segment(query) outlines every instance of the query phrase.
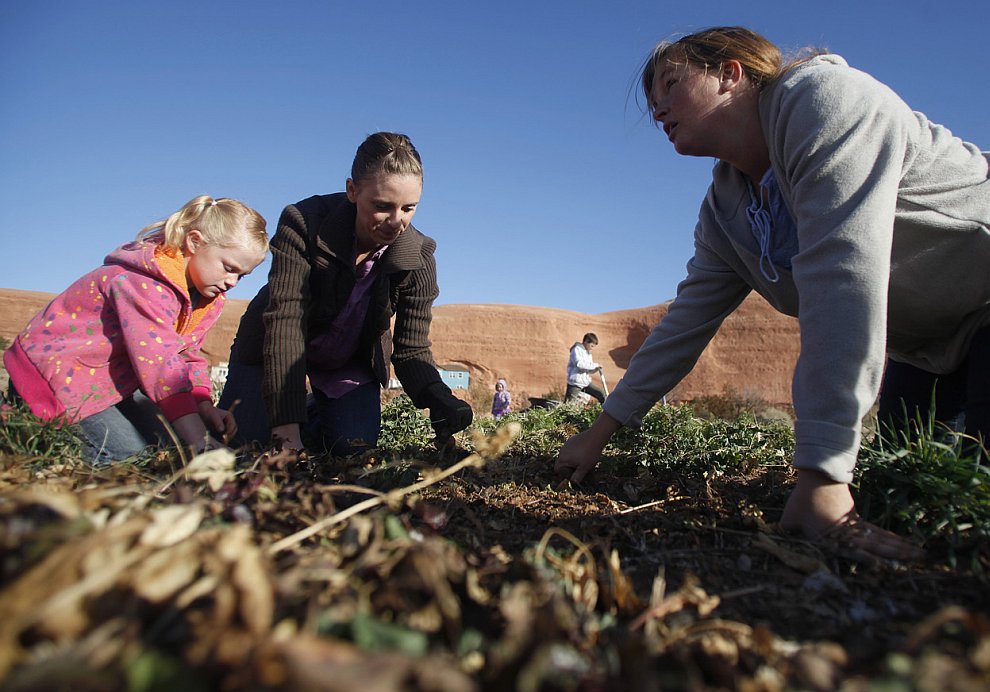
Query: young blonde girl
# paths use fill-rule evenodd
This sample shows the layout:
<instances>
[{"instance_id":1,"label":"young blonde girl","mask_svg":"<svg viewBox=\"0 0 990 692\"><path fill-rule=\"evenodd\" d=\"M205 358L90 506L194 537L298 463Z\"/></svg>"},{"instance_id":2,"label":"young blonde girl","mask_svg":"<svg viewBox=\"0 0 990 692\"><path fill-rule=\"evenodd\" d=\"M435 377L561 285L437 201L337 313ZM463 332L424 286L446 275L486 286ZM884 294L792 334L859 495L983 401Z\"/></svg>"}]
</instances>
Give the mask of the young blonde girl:
<instances>
[{"instance_id":1,"label":"young blonde girl","mask_svg":"<svg viewBox=\"0 0 990 692\"><path fill-rule=\"evenodd\" d=\"M38 418L77 425L94 463L106 463L136 455L148 445L167 439L156 415L161 413L184 442L198 451L211 445L208 430L228 437L236 431L232 415L212 405L209 364L200 352L205 335L221 314L226 292L263 261L269 245L264 220L256 211L233 199L198 196L166 219L146 226L135 240L109 253L101 267L81 277L36 315L4 354L4 364L10 375L11 398L22 399Z\"/></svg>"}]
</instances>

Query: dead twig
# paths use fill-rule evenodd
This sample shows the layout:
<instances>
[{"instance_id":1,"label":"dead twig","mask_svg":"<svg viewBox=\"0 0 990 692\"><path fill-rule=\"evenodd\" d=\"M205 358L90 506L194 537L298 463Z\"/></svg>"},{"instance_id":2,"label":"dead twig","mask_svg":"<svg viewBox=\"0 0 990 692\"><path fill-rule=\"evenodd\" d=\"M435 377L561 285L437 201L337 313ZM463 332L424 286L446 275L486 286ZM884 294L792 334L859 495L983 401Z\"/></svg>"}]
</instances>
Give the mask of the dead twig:
<instances>
[{"instance_id":1,"label":"dead twig","mask_svg":"<svg viewBox=\"0 0 990 692\"><path fill-rule=\"evenodd\" d=\"M627 508L616 513L616 515L623 515L652 507L659 506L671 502L688 499L686 496L679 496L675 497L662 499L636 506Z\"/></svg>"},{"instance_id":2,"label":"dead twig","mask_svg":"<svg viewBox=\"0 0 990 692\"><path fill-rule=\"evenodd\" d=\"M474 454L429 478L406 487L394 490L382 495L371 498L323 519L311 525L272 544L267 550L268 554L273 555L299 543L308 538L332 526L369 509L385 504L396 502L406 496L430 486L470 466L479 467L485 462L480 455Z\"/></svg>"},{"instance_id":3,"label":"dead twig","mask_svg":"<svg viewBox=\"0 0 990 692\"><path fill-rule=\"evenodd\" d=\"M274 543L267 550L268 555L274 555L332 526L369 509L386 504L394 504L403 498L435 484L467 467L481 468L487 460L495 458L503 453L521 432L521 426L517 423L513 422L499 428L494 435L486 439L479 434L474 441L477 452L446 469L409 486L391 491L381 496L371 498L323 519Z\"/></svg>"}]
</instances>

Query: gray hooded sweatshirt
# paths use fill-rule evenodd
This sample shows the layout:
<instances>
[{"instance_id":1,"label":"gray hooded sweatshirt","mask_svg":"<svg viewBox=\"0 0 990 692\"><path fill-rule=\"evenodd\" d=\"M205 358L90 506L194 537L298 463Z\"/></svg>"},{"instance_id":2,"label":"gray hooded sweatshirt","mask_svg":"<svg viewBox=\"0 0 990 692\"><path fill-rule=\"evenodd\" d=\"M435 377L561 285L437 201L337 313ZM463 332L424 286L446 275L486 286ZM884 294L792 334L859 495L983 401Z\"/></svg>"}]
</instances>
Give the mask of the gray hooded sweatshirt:
<instances>
[{"instance_id":1,"label":"gray hooded sweatshirt","mask_svg":"<svg viewBox=\"0 0 990 692\"><path fill-rule=\"evenodd\" d=\"M802 346L791 389L796 416L795 467L822 471L836 481L850 482L860 442L862 419L877 399L886 356L935 373L946 373L961 365L975 331L990 323L990 156L909 108L892 90L833 55L824 55L797 66L765 89L760 98L760 115L779 194L793 222L788 238L769 238L769 246L779 248L775 261L767 259L746 213L751 201L747 178L730 164L717 162L695 232L695 254L666 316L645 341L604 406L622 424L639 425L644 414L691 370L727 315L754 289L779 311L799 318Z\"/></svg>"}]
</instances>

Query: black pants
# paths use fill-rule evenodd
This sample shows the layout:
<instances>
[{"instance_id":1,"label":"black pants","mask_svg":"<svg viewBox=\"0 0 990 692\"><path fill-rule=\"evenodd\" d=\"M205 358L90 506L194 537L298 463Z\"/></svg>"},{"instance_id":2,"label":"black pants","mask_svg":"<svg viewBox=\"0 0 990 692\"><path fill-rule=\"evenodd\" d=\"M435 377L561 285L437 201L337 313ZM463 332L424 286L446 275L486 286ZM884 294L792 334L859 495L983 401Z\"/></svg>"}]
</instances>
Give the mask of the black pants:
<instances>
[{"instance_id":1,"label":"black pants","mask_svg":"<svg viewBox=\"0 0 990 692\"><path fill-rule=\"evenodd\" d=\"M898 439L897 432L910 429L911 422L920 421L924 430L934 421L954 429L961 429L968 436L990 442L990 326L976 332L967 357L955 371L940 375L928 372L913 366L889 360L880 394L878 417L882 433L891 440Z\"/></svg>"},{"instance_id":2,"label":"black pants","mask_svg":"<svg viewBox=\"0 0 990 692\"><path fill-rule=\"evenodd\" d=\"M582 392L587 394L598 400L600 403L604 403L605 397L603 391L589 384L583 388L576 385L568 384L566 388L565 402L571 402L579 399L578 394Z\"/></svg>"}]
</instances>

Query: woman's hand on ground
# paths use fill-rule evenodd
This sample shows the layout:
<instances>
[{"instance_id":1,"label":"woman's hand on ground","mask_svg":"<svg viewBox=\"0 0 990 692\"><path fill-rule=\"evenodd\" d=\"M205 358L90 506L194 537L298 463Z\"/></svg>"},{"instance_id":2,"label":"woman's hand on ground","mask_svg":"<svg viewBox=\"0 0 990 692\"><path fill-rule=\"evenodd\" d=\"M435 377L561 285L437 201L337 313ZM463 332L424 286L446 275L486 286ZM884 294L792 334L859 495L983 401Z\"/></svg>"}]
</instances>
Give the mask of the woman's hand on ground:
<instances>
[{"instance_id":1,"label":"woman's hand on ground","mask_svg":"<svg viewBox=\"0 0 990 692\"><path fill-rule=\"evenodd\" d=\"M560 451L554 468L558 474L566 476L574 483L580 483L599 461L604 448L613 434L621 427L620 423L606 413L602 413L590 428L570 438L563 446Z\"/></svg>"}]
</instances>

